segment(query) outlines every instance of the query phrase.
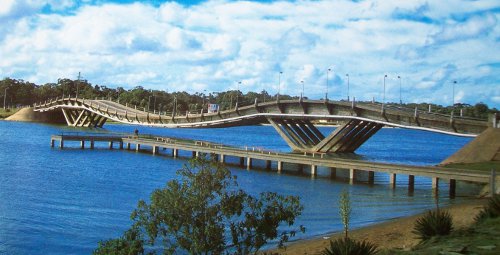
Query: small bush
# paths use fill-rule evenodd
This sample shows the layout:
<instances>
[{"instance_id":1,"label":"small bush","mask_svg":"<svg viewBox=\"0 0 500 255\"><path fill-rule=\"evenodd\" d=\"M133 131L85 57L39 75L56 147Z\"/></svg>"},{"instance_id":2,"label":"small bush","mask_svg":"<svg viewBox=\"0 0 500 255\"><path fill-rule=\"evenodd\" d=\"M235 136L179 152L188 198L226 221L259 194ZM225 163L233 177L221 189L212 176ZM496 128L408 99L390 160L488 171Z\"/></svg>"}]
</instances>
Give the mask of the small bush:
<instances>
[{"instance_id":1,"label":"small bush","mask_svg":"<svg viewBox=\"0 0 500 255\"><path fill-rule=\"evenodd\" d=\"M417 234L422 241L425 241L429 239L434 236L440 236L449 235L453 229L452 216L447 211L439 210L431 211L429 210L426 214L417 220L414 227L413 233Z\"/></svg>"},{"instance_id":2,"label":"small bush","mask_svg":"<svg viewBox=\"0 0 500 255\"><path fill-rule=\"evenodd\" d=\"M330 241L330 247L326 248L319 254L324 255L372 255L378 253L378 249L376 245L371 243L367 241L357 241L352 238L342 238Z\"/></svg>"},{"instance_id":3,"label":"small bush","mask_svg":"<svg viewBox=\"0 0 500 255\"><path fill-rule=\"evenodd\" d=\"M476 217L476 222L478 222L482 221L487 218L495 218L500 216L500 195L496 194L495 194L488 200L488 204L484 207Z\"/></svg>"}]
</instances>

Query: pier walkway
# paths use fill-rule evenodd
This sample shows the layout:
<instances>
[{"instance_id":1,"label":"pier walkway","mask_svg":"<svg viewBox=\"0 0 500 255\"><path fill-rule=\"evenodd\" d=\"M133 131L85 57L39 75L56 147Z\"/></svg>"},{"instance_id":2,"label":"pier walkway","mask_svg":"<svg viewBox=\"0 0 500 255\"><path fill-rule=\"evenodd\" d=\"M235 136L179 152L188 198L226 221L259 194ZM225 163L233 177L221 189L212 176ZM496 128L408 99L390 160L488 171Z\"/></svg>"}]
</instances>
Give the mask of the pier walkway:
<instances>
[{"instance_id":1,"label":"pier walkway","mask_svg":"<svg viewBox=\"0 0 500 255\"><path fill-rule=\"evenodd\" d=\"M360 173L364 171L368 184L374 184L374 173L384 173L389 175L391 187L395 188L397 175L406 175L408 179L408 190L413 192L415 176L428 177L432 179L432 188L437 191L440 181L445 179L449 184L449 194L452 198L456 192L456 181L464 181L478 183L491 183L493 188L499 178L492 174L470 170L427 166L415 166L372 162L333 158L323 153L286 153L274 152L252 147L239 148L203 141L198 141L146 135L96 135L63 134L51 136L51 146L55 147L57 141L61 150L66 146L64 142L78 142L81 149L85 148L85 143L90 143L89 148L93 149L95 142L106 142L112 150L117 143L119 149L142 151L146 149L154 155L159 154L163 149L168 151L161 153L175 157L179 157L179 151L186 151L191 153L192 157L196 157L203 153L213 155L219 162L226 163L226 157L235 157L239 159L240 166L252 169L255 161L260 160L264 162L267 170L272 170L272 161L276 164L275 170L280 174L284 169L284 163L295 165L298 172L304 174L309 173L312 177L316 177L318 167L324 167L329 169L332 178L336 178L338 170L348 171L350 182L356 182Z\"/></svg>"}]
</instances>

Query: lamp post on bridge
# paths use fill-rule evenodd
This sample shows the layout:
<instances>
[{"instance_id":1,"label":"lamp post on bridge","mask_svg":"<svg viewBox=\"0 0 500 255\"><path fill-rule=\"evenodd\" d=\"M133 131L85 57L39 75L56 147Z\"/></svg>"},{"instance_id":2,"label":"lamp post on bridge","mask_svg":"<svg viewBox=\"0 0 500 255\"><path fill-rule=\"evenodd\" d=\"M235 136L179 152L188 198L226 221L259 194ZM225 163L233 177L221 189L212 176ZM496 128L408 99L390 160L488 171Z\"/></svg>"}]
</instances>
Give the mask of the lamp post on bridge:
<instances>
[{"instance_id":1,"label":"lamp post on bridge","mask_svg":"<svg viewBox=\"0 0 500 255\"><path fill-rule=\"evenodd\" d=\"M385 105L385 97L386 85L386 81L387 75L388 74L384 75L383 90L383 105Z\"/></svg>"},{"instance_id":2,"label":"lamp post on bridge","mask_svg":"<svg viewBox=\"0 0 500 255\"><path fill-rule=\"evenodd\" d=\"M399 92L400 98L399 96L400 100L400 105L402 105L402 95L401 90L402 92L401 87L402 89L401 82L401 78L402 77L398 76L397 77L399 81L399 90L400 94Z\"/></svg>"},{"instance_id":3,"label":"lamp post on bridge","mask_svg":"<svg viewBox=\"0 0 500 255\"><path fill-rule=\"evenodd\" d=\"M331 70L331 68L328 68L327 71L326 84L325 97L325 101L329 100L328 99L328 92L329 74Z\"/></svg>"},{"instance_id":4,"label":"lamp post on bridge","mask_svg":"<svg viewBox=\"0 0 500 255\"><path fill-rule=\"evenodd\" d=\"M79 90L80 76L81 73L79 71L78 75L77 82L76 86L77 84L76 97L77 99L79 95Z\"/></svg>"},{"instance_id":5,"label":"lamp post on bridge","mask_svg":"<svg viewBox=\"0 0 500 255\"><path fill-rule=\"evenodd\" d=\"M304 95L304 82L305 81L301 80L302 90L300 98L302 99Z\"/></svg>"},{"instance_id":6,"label":"lamp post on bridge","mask_svg":"<svg viewBox=\"0 0 500 255\"><path fill-rule=\"evenodd\" d=\"M349 74L346 74L347 80L347 101L349 102L350 101L349 92Z\"/></svg>"},{"instance_id":7,"label":"lamp post on bridge","mask_svg":"<svg viewBox=\"0 0 500 255\"><path fill-rule=\"evenodd\" d=\"M456 79L455 81L453 81L452 96L452 101L453 105L452 105L454 109L455 103L455 86L457 83Z\"/></svg>"},{"instance_id":8,"label":"lamp post on bridge","mask_svg":"<svg viewBox=\"0 0 500 255\"><path fill-rule=\"evenodd\" d=\"M237 90L236 95L237 93L236 98L236 104L239 105L239 94L240 86L242 82L240 81L239 81L237 86Z\"/></svg>"},{"instance_id":9,"label":"lamp post on bridge","mask_svg":"<svg viewBox=\"0 0 500 255\"><path fill-rule=\"evenodd\" d=\"M278 87L277 100L278 101L279 101L280 89L281 80L281 76L283 72L281 70L279 73Z\"/></svg>"}]
</instances>

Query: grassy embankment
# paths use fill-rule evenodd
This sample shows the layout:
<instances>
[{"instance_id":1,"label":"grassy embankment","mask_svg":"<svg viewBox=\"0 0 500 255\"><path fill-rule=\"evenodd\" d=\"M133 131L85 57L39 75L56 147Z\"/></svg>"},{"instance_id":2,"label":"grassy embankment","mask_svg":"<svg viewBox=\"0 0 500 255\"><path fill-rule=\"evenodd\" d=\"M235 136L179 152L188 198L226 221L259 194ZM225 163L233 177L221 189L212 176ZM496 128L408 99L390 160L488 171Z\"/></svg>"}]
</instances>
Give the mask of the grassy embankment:
<instances>
[{"instance_id":1,"label":"grassy embankment","mask_svg":"<svg viewBox=\"0 0 500 255\"><path fill-rule=\"evenodd\" d=\"M449 236L437 237L416 246L410 251L384 250L380 254L420 255L435 254L482 254L487 255L500 254L500 218L493 218L474 224L468 227L454 230ZM451 168L470 169L488 173L493 169L500 169L500 162L496 161L485 162L464 164L452 164L445 166Z\"/></svg>"},{"instance_id":2,"label":"grassy embankment","mask_svg":"<svg viewBox=\"0 0 500 255\"><path fill-rule=\"evenodd\" d=\"M476 254L487 255L500 254L500 218L490 218L466 228L458 229L454 230L449 236L435 237L424 243L421 243L414 247L413 247L411 251L391 250L384 250L379 253L382 255L394 254L401 255L410 255L445 254L449 255L456 254Z\"/></svg>"},{"instance_id":3,"label":"grassy embankment","mask_svg":"<svg viewBox=\"0 0 500 255\"><path fill-rule=\"evenodd\" d=\"M16 108L6 109L0 108L0 119L4 119L12 115L17 112L20 108Z\"/></svg>"}]
</instances>

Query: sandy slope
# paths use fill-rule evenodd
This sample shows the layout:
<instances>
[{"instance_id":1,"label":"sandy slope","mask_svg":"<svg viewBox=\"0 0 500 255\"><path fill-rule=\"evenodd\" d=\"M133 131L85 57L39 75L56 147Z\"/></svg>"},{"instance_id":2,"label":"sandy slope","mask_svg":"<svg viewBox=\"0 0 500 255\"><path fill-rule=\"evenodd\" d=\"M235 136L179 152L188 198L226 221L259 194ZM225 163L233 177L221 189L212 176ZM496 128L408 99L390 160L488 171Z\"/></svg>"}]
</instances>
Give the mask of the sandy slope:
<instances>
[{"instance_id":1,"label":"sandy slope","mask_svg":"<svg viewBox=\"0 0 500 255\"><path fill-rule=\"evenodd\" d=\"M413 216L402 218L352 231L349 235L358 240L367 240L378 245L381 248L408 249L420 242L412 232L414 224L417 218L422 214ZM462 204L454 205L447 208L453 217L455 229L465 227L472 224L475 216L487 201L479 199ZM287 246L286 250L281 249L274 251L280 254L316 254L322 251L329 243L330 239L339 237L342 234L334 234L332 235L327 235L322 238L298 241Z\"/></svg>"}]
</instances>

